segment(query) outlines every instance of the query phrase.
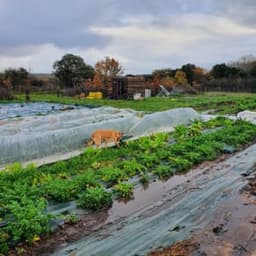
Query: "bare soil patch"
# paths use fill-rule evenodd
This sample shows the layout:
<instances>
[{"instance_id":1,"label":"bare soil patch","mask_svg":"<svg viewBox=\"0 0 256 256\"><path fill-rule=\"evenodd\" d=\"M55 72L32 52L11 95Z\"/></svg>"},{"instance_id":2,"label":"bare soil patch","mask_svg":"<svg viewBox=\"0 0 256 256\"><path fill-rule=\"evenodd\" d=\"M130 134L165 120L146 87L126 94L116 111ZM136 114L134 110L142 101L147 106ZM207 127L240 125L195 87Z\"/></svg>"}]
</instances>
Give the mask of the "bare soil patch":
<instances>
[{"instance_id":1,"label":"bare soil patch","mask_svg":"<svg viewBox=\"0 0 256 256\"><path fill-rule=\"evenodd\" d=\"M192 239L188 239L190 240L186 240L179 242L178 242L169 247L162 249L157 250L148 254L147 256L186 256L190 255L198 250L200 246L199 243Z\"/></svg>"}]
</instances>

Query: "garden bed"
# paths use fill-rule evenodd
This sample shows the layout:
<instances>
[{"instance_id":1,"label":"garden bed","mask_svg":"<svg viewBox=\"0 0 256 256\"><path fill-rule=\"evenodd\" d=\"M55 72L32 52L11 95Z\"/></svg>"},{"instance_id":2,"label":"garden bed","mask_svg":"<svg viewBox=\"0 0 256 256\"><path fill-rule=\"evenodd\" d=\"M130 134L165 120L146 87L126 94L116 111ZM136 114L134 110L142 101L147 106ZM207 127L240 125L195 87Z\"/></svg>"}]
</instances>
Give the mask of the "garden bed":
<instances>
[{"instance_id":1,"label":"garden bed","mask_svg":"<svg viewBox=\"0 0 256 256\"><path fill-rule=\"evenodd\" d=\"M90 139L91 134L98 129L113 129L118 130L124 133L126 137L143 135L161 130L169 130L179 124L187 124L196 119L200 118L199 114L191 108L174 109L162 112L145 115L143 113L134 111L130 109L118 109L110 107L102 107L93 109L84 108L45 116L30 116L17 119L3 120L0 126L0 166L17 161L22 162L30 161L37 162L42 162L42 158L52 158L56 161L64 154L69 155L75 152L83 150L86 142Z\"/></svg>"},{"instance_id":2,"label":"garden bed","mask_svg":"<svg viewBox=\"0 0 256 256\"><path fill-rule=\"evenodd\" d=\"M256 136L256 126L242 120L234 121L223 118L219 118L205 122L196 121L188 127L179 125L172 134L162 133L132 141L126 143L119 148L96 149L88 148L82 155L66 161L62 161L37 168L31 165L23 169L19 163L9 166L5 171L0 173L0 184L2 189L0 193L0 210L1 226L0 230L1 246L2 253L22 242L35 243L39 238L50 231L52 220L62 220L65 216L57 216L46 210L49 201L57 203L73 201L78 203L68 211L63 210L62 214L66 215L77 212L77 206L91 210L105 209L111 207L113 198L121 198L128 199L133 197L133 188L137 186L138 180L145 185L152 179L167 179L179 173L183 173L195 165L207 160L214 160L224 153L228 145L236 149L253 142ZM205 133L205 129L213 131Z\"/></svg>"}]
</instances>

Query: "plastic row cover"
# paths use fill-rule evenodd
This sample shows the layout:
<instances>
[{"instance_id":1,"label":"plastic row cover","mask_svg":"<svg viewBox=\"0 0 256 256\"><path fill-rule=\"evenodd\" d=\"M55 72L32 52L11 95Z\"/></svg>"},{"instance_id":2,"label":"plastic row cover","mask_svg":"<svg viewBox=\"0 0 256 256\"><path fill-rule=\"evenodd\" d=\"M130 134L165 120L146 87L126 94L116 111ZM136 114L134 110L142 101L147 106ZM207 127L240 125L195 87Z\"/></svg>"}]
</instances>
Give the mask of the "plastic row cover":
<instances>
[{"instance_id":1,"label":"plastic row cover","mask_svg":"<svg viewBox=\"0 0 256 256\"><path fill-rule=\"evenodd\" d=\"M32 116L21 119L2 120L0 127L0 165L17 161L25 161L38 159L58 153L64 153L79 149L83 147L85 142L89 139L93 131L99 129L114 129L122 131L125 135L132 136L138 136L149 133L155 132L173 127L179 124L186 124L196 119L201 118L199 114L191 108L184 108L176 109L144 115L140 115L141 113L132 110L118 109L110 107L100 107L102 108L73 110L53 115L43 116Z\"/></svg>"}]
</instances>

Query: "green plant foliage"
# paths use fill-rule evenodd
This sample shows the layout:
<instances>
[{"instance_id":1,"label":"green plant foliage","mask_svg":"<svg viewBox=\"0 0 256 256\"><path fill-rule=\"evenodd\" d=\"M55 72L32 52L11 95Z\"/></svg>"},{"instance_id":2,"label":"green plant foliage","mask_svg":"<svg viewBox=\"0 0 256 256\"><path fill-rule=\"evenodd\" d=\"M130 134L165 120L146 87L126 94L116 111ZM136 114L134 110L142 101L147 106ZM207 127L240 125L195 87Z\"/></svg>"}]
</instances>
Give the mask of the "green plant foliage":
<instances>
[{"instance_id":1,"label":"green plant foliage","mask_svg":"<svg viewBox=\"0 0 256 256\"><path fill-rule=\"evenodd\" d=\"M187 127L184 125L177 125L175 128L175 129L172 135L173 135L173 136L177 142L184 140L188 135L188 127Z\"/></svg>"},{"instance_id":2,"label":"green plant foliage","mask_svg":"<svg viewBox=\"0 0 256 256\"><path fill-rule=\"evenodd\" d=\"M51 219L50 215L49 215L44 212L46 205L46 201L41 199L35 202L28 198L24 197L19 201L21 202L13 201L8 205L9 214L9 218L13 220L8 222L6 229L12 240L12 241L17 242L22 240L27 241L30 243L33 241L34 237L39 235L44 234L50 231L49 224L50 219Z\"/></svg>"},{"instance_id":3,"label":"green plant foliage","mask_svg":"<svg viewBox=\"0 0 256 256\"><path fill-rule=\"evenodd\" d=\"M92 170L90 170L85 173L77 176L74 179L74 185L78 193L84 191L89 188L91 187L95 187L100 186L100 184L94 171Z\"/></svg>"},{"instance_id":4,"label":"green plant foliage","mask_svg":"<svg viewBox=\"0 0 256 256\"><path fill-rule=\"evenodd\" d=\"M149 182L149 176L147 174L143 174L140 178L140 181L143 185L147 185Z\"/></svg>"},{"instance_id":5,"label":"green plant foliage","mask_svg":"<svg viewBox=\"0 0 256 256\"><path fill-rule=\"evenodd\" d=\"M118 168L114 167L106 167L99 170L101 180L112 185L117 183L121 181L123 181L127 179L127 176L124 171Z\"/></svg>"},{"instance_id":6,"label":"green plant foliage","mask_svg":"<svg viewBox=\"0 0 256 256\"><path fill-rule=\"evenodd\" d=\"M80 220L79 216L73 213L69 214L68 214L64 216L64 219L65 223L70 224L75 224L79 222Z\"/></svg>"},{"instance_id":7,"label":"green plant foliage","mask_svg":"<svg viewBox=\"0 0 256 256\"><path fill-rule=\"evenodd\" d=\"M109 208L112 204L112 198L111 193L107 192L103 187L91 187L93 188L88 188L85 192L81 193L78 200L78 204L80 207L90 209L95 210L103 208Z\"/></svg>"},{"instance_id":8,"label":"green plant foliage","mask_svg":"<svg viewBox=\"0 0 256 256\"><path fill-rule=\"evenodd\" d=\"M160 165L156 167L153 171L154 174L156 175L161 179L168 178L174 175L175 171L171 166L167 165Z\"/></svg>"},{"instance_id":9,"label":"green plant foliage","mask_svg":"<svg viewBox=\"0 0 256 256\"><path fill-rule=\"evenodd\" d=\"M129 183L120 183L116 184L113 188L114 192L117 196L119 198L123 198L127 199L132 198L133 192L133 188L134 188L133 184Z\"/></svg>"},{"instance_id":10,"label":"green plant foliage","mask_svg":"<svg viewBox=\"0 0 256 256\"><path fill-rule=\"evenodd\" d=\"M139 161L142 165L147 167L148 168L149 168L155 165L155 164L159 164L160 162L160 160L157 154L155 153L142 153L137 156L138 158L138 163Z\"/></svg>"},{"instance_id":11,"label":"green plant foliage","mask_svg":"<svg viewBox=\"0 0 256 256\"><path fill-rule=\"evenodd\" d=\"M134 159L122 161L120 165L119 163L120 168L124 170L128 177L132 177L142 172L146 171L146 167L143 165L137 162L135 158L132 158Z\"/></svg>"},{"instance_id":12,"label":"green plant foliage","mask_svg":"<svg viewBox=\"0 0 256 256\"><path fill-rule=\"evenodd\" d=\"M216 117L218 118L210 119L209 121L205 122L202 123L204 128L212 129L214 128L226 126L229 126L233 124L233 121L224 117L220 116Z\"/></svg>"},{"instance_id":13,"label":"green plant foliage","mask_svg":"<svg viewBox=\"0 0 256 256\"><path fill-rule=\"evenodd\" d=\"M99 157L101 153L101 149L93 148L94 147L89 147L87 148L86 148L83 154L83 156L84 158L89 160L90 162L94 162L98 160L98 156Z\"/></svg>"},{"instance_id":14,"label":"green plant foliage","mask_svg":"<svg viewBox=\"0 0 256 256\"><path fill-rule=\"evenodd\" d=\"M189 169L191 166L192 168L192 163L188 160L184 158L180 157L169 157L170 163L169 162L170 167L174 169L174 170L181 171Z\"/></svg>"},{"instance_id":15,"label":"green plant foliage","mask_svg":"<svg viewBox=\"0 0 256 256\"><path fill-rule=\"evenodd\" d=\"M1 254L6 255L9 249L8 240L9 242L9 236L7 232L2 230L0 230L0 256Z\"/></svg>"},{"instance_id":16,"label":"green plant foliage","mask_svg":"<svg viewBox=\"0 0 256 256\"><path fill-rule=\"evenodd\" d=\"M13 248L21 241L31 241L41 235L48 232L49 222L54 216L47 215L46 211L47 203L46 199L64 202L78 199L78 204L82 207L95 210L112 206L112 193L116 194L120 197L128 197L133 189L132 185L123 182L137 175L143 184L148 184L150 174L154 174L161 178L166 179L177 173L187 171L195 164L214 159L224 152L225 154L227 148L239 149L255 141L256 135L256 126L243 120L233 121L223 117L219 117L206 122L197 121L188 126L178 126L173 134L161 133L129 142L118 148L109 148L101 149L87 148L83 154L66 161L62 161L37 168L32 164L24 168L18 163L8 166L4 171L0 172L0 221L7 222L7 226L0 228L0 252L5 254L9 247ZM109 187L116 185L111 192L107 192L104 187ZM74 218L70 215L70 222L73 222ZM214 102L218 106L218 101Z\"/></svg>"},{"instance_id":17,"label":"green plant foliage","mask_svg":"<svg viewBox=\"0 0 256 256\"><path fill-rule=\"evenodd\" d=\"M55 179L44 184L43 187L45 194L46 195L51 199L58 200L56 201L62 202L71 200L75 199L76 193L76 189L75 182L71 181L72 180Z\"/></svg>"},{"instance_id":18,"label":"green plant foliage","mask_svg":"<svg viewBox=\"0 0 256 256\"><path fill-rule=\"evenodd\" d=\"M188 136L196 136L200 135L203 129L203 122L199 121L194 121L190 127L189 126Z\"/></svg>"}]
</instances>

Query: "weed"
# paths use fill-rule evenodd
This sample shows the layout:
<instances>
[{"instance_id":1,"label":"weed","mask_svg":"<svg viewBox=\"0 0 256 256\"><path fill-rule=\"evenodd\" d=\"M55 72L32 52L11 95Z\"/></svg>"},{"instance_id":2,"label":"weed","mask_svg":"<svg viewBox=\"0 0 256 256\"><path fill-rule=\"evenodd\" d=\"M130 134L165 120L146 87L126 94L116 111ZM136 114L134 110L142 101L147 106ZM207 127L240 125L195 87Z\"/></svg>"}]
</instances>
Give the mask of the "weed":
<instances>
[{"instance_id":1,"label":"weed","mask_svg":"<svg viewBox=\"0 0 256 256\"><path fill-rule=\"evenodd\" d=\"M70 214L66 215L65 214L64 219L65 223L70 224L75 224L79 222L80 220L80 218L78 217L79 216L73 213Z\"/></svg>"},{"instance_id":2,"label":"weed","mask_svg":"<svg viewBox=\"0 0 256 256\"><path fill-rule=\"evenodd\" d=\"M149 176L147 174L143 174L140 178L140 181L143 185L147 185L149 182Z\"/></svg>"}]
</instances>

